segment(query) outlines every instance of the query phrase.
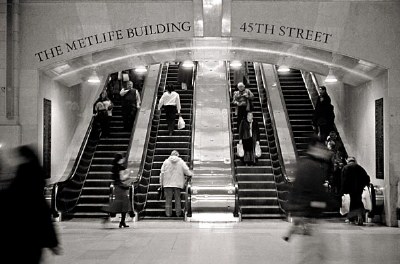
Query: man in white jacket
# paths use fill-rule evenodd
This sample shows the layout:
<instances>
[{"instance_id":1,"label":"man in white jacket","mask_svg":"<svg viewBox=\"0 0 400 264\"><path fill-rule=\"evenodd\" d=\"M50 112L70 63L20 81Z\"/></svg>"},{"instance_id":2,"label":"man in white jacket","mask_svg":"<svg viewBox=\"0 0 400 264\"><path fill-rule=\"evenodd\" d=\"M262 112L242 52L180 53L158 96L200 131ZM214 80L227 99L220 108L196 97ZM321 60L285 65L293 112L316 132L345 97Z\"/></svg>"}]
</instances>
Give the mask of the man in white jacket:
<instances>
[{"instance_id":1,"label":"man in white jacket","mask_svg":"<svg viewBox=\"0 0 400 264\"><path fill-rule=\"evenodd\" d=\"M182 213L181 202L181 197L180 199L181 191L185 185L185 175L190 177L194 174L189 170L189 168L184 160L180 159L178 151L173 150L170 156L163 163L161 168L160 179L160 185L164 188L165 200L165 208L166 216L168 217L172 216L172 197L174 196L175 200L175 204L176 216L180 217Z\"/></svg>"}]
</instances>

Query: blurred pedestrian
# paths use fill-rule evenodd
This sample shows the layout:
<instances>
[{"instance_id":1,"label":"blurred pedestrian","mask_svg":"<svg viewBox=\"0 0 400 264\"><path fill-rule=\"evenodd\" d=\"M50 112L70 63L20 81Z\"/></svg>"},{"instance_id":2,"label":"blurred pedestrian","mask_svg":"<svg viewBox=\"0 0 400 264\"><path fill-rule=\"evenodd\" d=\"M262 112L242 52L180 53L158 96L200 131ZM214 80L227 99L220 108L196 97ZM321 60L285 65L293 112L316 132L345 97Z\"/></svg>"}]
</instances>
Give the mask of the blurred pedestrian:
<instances>
[{"instance_id":1,"label":"blurred pedestrian","mask_svg":"<svg viewBox=\"0 0 400 264\"><path fill-rule=\"evenodd\" d=\"M122 113L124 128L125 131L127 131L131 132L134 122L136 115L138 109L140 109L141 101L140 95L137 89L133 88L133 82L131 81L127 81L126 88L122 88L120 92L121 99Z\"/></svg>"},{"instance_id":2,"label":"blurred pedestrian","mask_svg":"<svg viewBox=\"0 0 400 264\"><path fill-rule=\"evenodd\" d=\"M319 136L321 142L325 142L329 134L334 128L334 122L335 116L334 111L334 107L331 103L331 99L327 93L325 86L321 86L319 90L320 94L318 97L313 116L313 124L314 130Z\"/></svg>"},{"instance_id":3,"label":"blurred pedestrian","mask_svg":"<svg viewBox=\"0 0 400 264\"><path fill-rule=\"evenodd\" d=\"M248 89L247 89L243 83L244 82L239 82L237 86L239 91L235 91L233 95L233 102L236 106L235 113L237 117L237 124L238 130L242 121L242 120L246 119L247 113L252 111L253 109L252 105L252 101L254 97L253 93Z\"/></svg>"},{"instance_id":4,"label":"blurred pedestrian","mask_svg":"<svg viewBox=\"0 0 400 264\"><path fill-rule=\"evenodd\" d=\"M109 137L110 131L110 119L112 115L113 104L107 95L107 90L103 90L99 97L94 104L93 109L93 114L95 115L95 119L99 124L102 132L101 137L105 138Z\"/></svg>"},{"instance_id":5,"label":"blurred pedestrian","mask_svg":"<svg viewBox=\"0 0 400 264\"><path fill-rule=\"evenodd\" d=\"M309 222L313 222L315 218L319 217L324 208L326 208L329 201L324 185L329 171L331 154L325 146L315 138L311 142L306 152L304 157L300 158L296 167L295 178L289 198L289 209L290 213L293 218L293 224L286 235L284 236L284 240L288 241L293 233L299 233L309 235L312 231L308 225Z\"/></svg>"},{"instance_id":6,"label":"blurred pedestrian","mask_svg":"<svg viewBox=\"0 0 400 264\"><path fill-rule=\"evenodd\" d=\"M362 195L364 188L370 184L370 178L369 176L363 167L359 165L354 157L349 157L347 160L347 165L345 165L342 171L342 185L341 194L350 194L350 210L347 216L348 222L354 222L359 225L363 225L363 217L365 214L365 210L364 206L362 202Z\"/></svg>"},{"instance_id":7,"label":"blurred pedestrian","mask_svg":"<svg viewBox=\"0 0 400 264\"><path fill-rule=\"evenodd\" d=\"M166 119L168 126L169 135L171 136L173 133L175 125L176 114L181 115L181 106L179 93L175 92L174 87L171 83L166 86L166 90L161 97L158 104L158 110L160 111L163 106L166 115Z\"/></svg>"},{"instance_id":8,"label":"blurred pedestrian","mask_svg":"<svg viewBox=\"0 0 400 264\"><path fill-rule=\"evenodd\" d=\"M8 201L1 201L1 211L4 216L0 217L1 237L3 250L0 257L4 259L3 263L40 263L42 258L42 252L44 248L49 248L55 254L61 254L58 237L52 221L51 212L47 202L44 196L44 190L46 178L36 153L31 146L21 146L16 149L18 156L19 154L20 163L17 169L15 177L4 194Z\"/></svg>"},{"instance_id":9,"label":"blurred pedestrian","mask_svg":"<svg viewBox=\"0 0 400 264\"><path fill-rule=\"evenodd\" d=\"M253 165L257 163L257 158L255 153L256 147L260 148L260 134L259 129L258 122L253 119L253 113L248 111L246 119L243 119L240 125L239 130L239 144L243 144L244 155L243 160L246 165Z\"/></svg>"},{"instance_id":10,"label":"blurred pedestrian","mask_svg":"<svg viewBox=\"0 0 400 264\"><path fill-rule=\"evenodd\" d=\"M121 214L121 219L119 224L119 228L125 228L129 227L126 223L126 214L133 211L131 201L129 197L129 190L130 186L129 181L129 173L127 173L124 163L126 162L121 153L117 153L114 158L112 165L112 176L114 188L114 200L111 200L109 206L103 207L103 211L104 211L110 214L111 217L119 213ZM109 222L109 217L104 219L103 224Z\"/></svg>"},{"instance_id":11,"label":"blurred pedestrian","mask_svg":"<svg viewBox=\"0 0 400 264\"><path fill-rule=\"evenodd\" d=\"M174 149L171 153L170 157L165 160L161 168L160 177L160 184L164 190L165 200L165 212L167 217L172 216L172 196L175 200L175 206L176 216L180 217L182 213L181 202L181 191L185 186L186 181L185 176L191 177L193 174L189 169L185 161L182 160L179 156L179 152Z\"/></svg>"}]
</instances>

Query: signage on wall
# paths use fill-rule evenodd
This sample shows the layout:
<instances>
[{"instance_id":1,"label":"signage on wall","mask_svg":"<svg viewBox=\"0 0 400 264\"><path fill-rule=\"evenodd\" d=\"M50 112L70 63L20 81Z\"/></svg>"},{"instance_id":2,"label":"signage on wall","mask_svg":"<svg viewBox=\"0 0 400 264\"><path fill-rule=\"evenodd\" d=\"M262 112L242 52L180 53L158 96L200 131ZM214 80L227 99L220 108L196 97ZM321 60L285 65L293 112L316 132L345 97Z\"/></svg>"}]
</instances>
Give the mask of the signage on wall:
<instances>
[{"instance_id":1,"label":"signage on wall","mask_svg":"<svg viewBox=\"0 0 400 264\"><path fill-rule=\"evenodd\" d=\"M136 39L154 35L164 35L181 32L188 32L192 30L192 24L188 21L180 21L176 22L171 22L145 25L137 27L113 30L105 32L102 32L66 42L44 50L39 51L34 54L37 60L41 62L69 53L105 43L131 39Z\"/></svg>"},{"instance_id":2,"label":"signage on wall","mask_svg":"<svg viewBox=\"0 0 400 264\"><path fill-rule=\"evenodd\" d=\"M240 26L238 30L244 33L264 35L273 35L279 37L287 37L296 39L323 43L328 44L333 36L331 33L314 30L303 28L296 27L285 25L280 25L270 24L251 22L243 22Z\"/></svg>"}]
</instances>

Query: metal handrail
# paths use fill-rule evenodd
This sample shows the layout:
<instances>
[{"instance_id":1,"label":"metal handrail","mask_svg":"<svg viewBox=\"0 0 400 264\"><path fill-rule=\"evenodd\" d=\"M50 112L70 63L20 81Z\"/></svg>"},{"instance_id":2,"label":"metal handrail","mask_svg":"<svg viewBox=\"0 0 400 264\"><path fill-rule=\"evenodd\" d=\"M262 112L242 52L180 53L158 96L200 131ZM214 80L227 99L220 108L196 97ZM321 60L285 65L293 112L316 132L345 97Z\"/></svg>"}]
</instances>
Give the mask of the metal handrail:
<instances>
[{"instance_id":1,"label":"metal handrail","mask_svg":"<svg viewBox=\"0 0 400 264\"><path fill-rule=\"evenodd\" d=\"M266 82L265 77L263 73L263 68L261 63L258 67L254 66L256 78L257 86L260 94L261 95L260 91L261 87L265 90L266 95L268 111L269 111L274 135L275 143L277 150L279 164L281 169L281 173L284 180L285 184L291 183L287 176L282 156L282 152L280 146L278 135L276 128L274 116L272 114L272 108L270 98L268 95L268 90L266 86ZM259 97L263 119L264 126L266 129L267 125L266 120L264 115L262 98L259 96ZM286 214L286 211L281 204L281 200L279 196L279 191L277 188L277 196L279 208ZM270 152L270 158L272 162L272 157ZM273 177L276 178L275 172ZM267 139L268 144L269 146L269 142Z\"/></svg>"},{"instance_id":2,"label":"metal handrail","mask_svg":"<svg viewBox=\"0 0 400 264\"><path fill-rule=\"evenodd\" d=\"M165 65L161 63L157 83L157 89L155 89L153 103L151 108L151 112L150 116L152 116L153 118L151 122L149 122L147 130L146 138L146 142L150 142L149 141L151 134L152 122L154 118L154 114L156 108L157 102L157 95L159 91L160 87L161 79L163 71L164 66ZM148 151L148 144L147 144L143 152L139 172L138 183L140 183L142 179L143 175L143 171L145 166L147 153ZM168 67L166 71L165 81L163 85L163 90L165 90L166 82L167 81ZM142 208L145 208L147 203L147 194L144 203L144 207ZM138 220L138 218L139 214L135 209L135 215ZM147 187L147 193L148 191L149 189L150 181ZM158 127L160 126L157 126L157 129L156 138L158 134ZM169 64L165 64L167 66Z\"/></svg>"},{"instance_id":3,"label":"metal handrail","mask_svg":"<svg viewBox=\"0 0 400 264\"><path fill-rule=\"evenodd\" d=\"M196 99L195 95L196 85L196 79L198 66L196 61L192 70L192 85L193 89L192 108L192 115L191 130L192 128L191 135L191 145L190 162L189 167L192 171L193 170L194 164L193 157L194 159L194 150L193 145L194 147L195 133L195 128L196 106ZM185 217L191 217L192 215L191 204L191 198L192 192L191 194L192 186L191 177L187 180L185 199L185 209L184 213Z\"/></svg>"},{"instance_id":4,"label":"metal handrail","mask_svg":"<svg viewBox=\"0 0 400 264\"><path fill-rule=\"evenodd\" d=\"M273 111L269 94L266 84L265 76L263 73L263 66L264 65L260 64L258 69L257 69L261 77L261 80L259 80L266 94L267 104L268 110L270 114L271 123L273 124L272 129L273 127L274 136L277 149L278 157L279 162L281 167L283 177L284 177L285 182L290 182L290 181L287 175L282 155L282 151L280 145L278 134L276 129L276 125L275 118L272 113ZM257 75L256 73L256 78L258 78Z\"/></svg>"},{"instance_id":5,"label":"metal handrail","mask_svg":"<svg viewBox=\"0 0 400 264\"><path fill-rule=\"evenodd\" d=\"M54 216L59 216L60 213L62 213L59 209L57 205L57 198L59 190L60 185L64 185L69 181L75 176L80 163L88 142L90 136L92 132L95 117L92 117L87 130L80 148L78 152L78 156L75 160L74 164L69 175L66 180L59 182L55 183L53 186L52 193L51 198L52 196L51 209L53 211ZM108 76L101 92L103 92L107 87L110 79L109 76ZM93 159L92 155L88 168L90 167ZM82 190L82 186L81 189L79 193L78 198L80 197ZM74 208L79 199L76 199L75 203ZM63 210L65 211L63 212L67 211L69 210Z\"/></svg>"},{"instance_id":6,"label":"metal handrail","mask_svg":"<svg viewBox=\"0 0 400 264\"><path fill-rule=\"evenodd\" d=\"M233 177L235 192L235 202L234 217L240 217L241 215L241 210L239 204L239 190L237 177L235 168L234 163L235 154L233 150L234 146L230 148L231 163L230 161L231 166L231 170L234 174ZM229 98L229 104L228 111L229 121L233 120L232 119L231 114L231 99L233 95L231 92L232 87L231 86L230 70L227 62L225 62L226 74L227 82L228 86L227 93L227 98ZM229 135L231 144L232 144L233 146L234 140L232 130L232 122L228 122Z\"/></svg>"}]
</instances>

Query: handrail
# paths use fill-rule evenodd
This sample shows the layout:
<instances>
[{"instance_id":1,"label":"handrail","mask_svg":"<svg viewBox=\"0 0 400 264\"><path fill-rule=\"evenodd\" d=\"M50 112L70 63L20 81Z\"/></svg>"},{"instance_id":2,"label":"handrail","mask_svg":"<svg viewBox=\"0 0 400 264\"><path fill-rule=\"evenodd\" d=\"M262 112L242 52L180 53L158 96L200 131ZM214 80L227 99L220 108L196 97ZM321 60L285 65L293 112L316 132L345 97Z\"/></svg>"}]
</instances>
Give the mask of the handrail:
<instances>
[{"instance_id":1,"label":"handrail","mask_svg":"<svg viewBox=\"0 0 400 264\"><path fill-rule=\"evenodd\" d=\"M154 98L151 109L151 114L152 118L151 122L149 122L147 129L146 139L145 142L149 142L151 136L151 132L154 118L154 113L156 108L157 102L157 95L160 89L160 87L162 76L164 65L164 64L160 64L160 68L158 76L157 85L157 89L155 89L154 94ZM147 144L143 151L142 157L140 165L138 178L137 182L139 183L142 181L144 168L145 168L147 152L148 152L148 144ZM166 85L168 68L167 68L166 72L165 81L163 85L163 89L164 91ZM144 209L147 203L147 194L146 196L143 207ZM138 220L138 218L139 214L140 213L135 210L135 215ZM147 193L148 191L150 182L147 187ZM157 132L156 137L158 134L158 126L157 128ZM165 64L166 68L168 64Z\"/></svg>"},{"instance_id":2,"label":"handrail","mask_svg":"<svg viewBox=\"0 0 400 264\"><path fill-rule=\"evenodd\" d=\"M190 142L191 149L190 158L190 162L189 166L190 170L193 170L194 166L194 160L193 162L194 155L194 151L195 129L196 105L196 99L195 95L196 85L196 79L198 66L196 61L192 70L192 87L193 91L192 106L192 115L191 130L192 128L191 135L191 144ZM192 186L191 177L187 180L185 199L185 209L184 213L185 217L191 217L192 215L191 204L191 194Z\"/></svg>"},{"instance_id":3,"label":"handrail","mask_svg":"<svg viewBox=\"0 0 400 264\"><path fill-rule=\"evenodd\" d=\"M279 76L276 67L276 65L275 65L271 68L273 68L274 75L277 82L276 84L279 91L280 99L283 105L284 105L284 109L286 122L288 124L290 124L289 115L282 90L279 79ZM295 140L292 140L292 144L294 151L295 149L294 153L296 158L297 161L299 157L299 155L297 149L297 147L294 141ZM289 133L291 138L294 139L294 136L293 132L292 127L293 126L289 125L288 126ZM264 73L263 75L262 75L264 78L263 80L264 84L266 83L265 81ZM271 105L270 100L268 100L268 105ZM268 96L268 89L265 88ZM263 66L261 64L262 68L263 70ZM269 109L272 110L272 107Z\"/></svg>"},{"instance_id":4,"label":"handrail","mask_svg":"<svg viewBox=\"0 0 400 264\"><path fill-rule=\"evenodd\" d=\"M154 118L154 113L157 100L158 89L161 81L162 70L163 68L163 64L160 64L160 68L159 73L157 79L157 89L155 89L153 98L154 98L151 108L151 111L150 116ZM143 151L141 159L141 162L139 166L139 171L136 182L140 182L142 178L142 173L144 169L147 154L148 148L148 144L147 144ZM150 137L151 133L152 122L148 122L147 130L145 142L149 142Z\"/></svg>"},{"instance_id":5,"label":"handrail","mask_svg":"<svg viewBox=\"0 0 400 264\"><path fill-rule=\"evenodd\" d=\"M83 155L88 143L89 138L92 132L95 117L94 119L93 115L92 117L82 143L80 149L79 149L77 158L75 160L74 164L68 177L63 181L58 182L54 184L52 192L52 200L51 204L53 213L55 215L57 215L62 212L60 211L57 205L57 198L59 190L60 185L64 185L71 180L73 179L76 174ZM102 90L102 92L107 89L108 84L110 79L109 76L108 76ZM93 158L92 156L88 168L89 168L92 162ZM82 186L80 191L78 197L80 197L82 190ZM73 207L71 208L75 207L76 203L77 203L78 199L77 199ZM69 210L65 210L63 211L67 211Z\"/></svg>"},{"instance_id":6,"label":"handrail","mask_svg":"<svg viewBox=\"0 0 400 264\"><path fill-rule=\"evenodd\" d=\"M267 104L268 110L270 114L271 123L273 124L272 129L273 127L274 136L276 144L278 156L278 158L281 168L282 172L282 176L284 177L285 182L290 182L290 181L287 175L282 155L282 151L280 145L278 134L276 128L276 124L274 115L272 114L273 112L271 101L268 90L266 86L266 83L265 76L263 73L263 66L264 65L260 64L257 70L261 77L261 80L259 80L266 94ZM256 78L258 78L257 75L256 73Z\"/></svg>"},{"instance_id":7,"label":"handrail","mask_svg":"<svg viewBox=\"0 0 400 264\"><path fill-rule=\"evenodd\" d=\"M225 61L226 75L227 83L228 87L227 92L227 98L229 98L229 106L227 110L227 113L229 117L228 127L229 133L229 139L231 143L232 147L230 149L231 162L230 163L231 167L231 171L235 174L233 174L233 179L235 190L235 200L234 217L241 217L241 210L239 204L239 190L237 177L234 163L235 155L234 150L233 152L234 146L233 147L234 142L232 126L231 104L231 99L233 95L231 92L232 86L231 88L230 68L229 64Z\"/></svg>"},{"instance_id":8,"label":"handrail","mask_svg":"<svg viewBox=\"0 0 400 264\"><path fill-rule=\"evenodd\" d=\"M268 95L268 90L266 86L266 82L265 77L263 73L263 68L261 63L258 67L254 66L255 73L256 77L257 87L259 91L259 97L263 119L264 126L266 129L267 125L265 115L263 108L263 99L261 98L261 94L260 89L263 88L266 94L267 105L272 125L273 132L274 134L275 146L277 150L279 165L281 169L281 174L284 180L285 185L291 183L287 176L282 156L282 152L281 150L277 131L276 130L276 125L274 117L272 113L272 107L270 99ZM277 186L277 196L279 208L286 214L286 210L283 207L279 195L280 189L279 191ZM270 158L272 163L272 156L270 152ZM276 182L276 176L274 172L273 174ZM268 146L269 144L269 140L267 140Z\"/></svg>"}]
</instances>

